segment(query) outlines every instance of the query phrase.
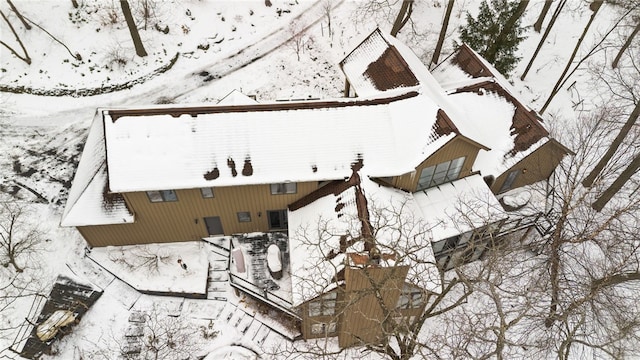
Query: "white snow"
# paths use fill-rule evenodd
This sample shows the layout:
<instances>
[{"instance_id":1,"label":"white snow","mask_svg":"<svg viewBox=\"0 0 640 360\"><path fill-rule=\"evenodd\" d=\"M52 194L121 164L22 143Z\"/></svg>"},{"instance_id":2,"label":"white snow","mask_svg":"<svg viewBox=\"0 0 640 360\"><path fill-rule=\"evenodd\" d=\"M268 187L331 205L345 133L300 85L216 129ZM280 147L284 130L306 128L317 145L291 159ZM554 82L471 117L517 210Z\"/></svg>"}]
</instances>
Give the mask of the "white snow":
<instances>
[{"instance_id":1,"label":"white snow","mask_svg":"<svg viewBox=\"0 0 640 360\"><path fill-rule=\"evenodd\" d=\"M267 249L267 264L271 272L277 272L282 271L283 268L281 258L281 252L276 244L271 244Z\"/></svg>"},{"instance_id":2,"label":"white snow","mask_svg":"<svg viewBox=\"0 0 640 360\"><path fill-rule=\"evenodd\" d=\"M130 89L90 97L39 96L22 93L1 93L0 98L0 151L0 181L4 186L22 178L11 171L12 159L28 160L31 151L44 151L49 144L67 155L66 143L83 138L97 107L140 106L165 99L179 103L214 103L236 88L247 94L257 94L260 101L274 99L284 91L297 94L319 93L326 97L340 97L344 81L336 64L357 42L358 34L370 32L379 23L383 29L390 28L390 24L378 16L354 21L353 9L359 2L341 1L333 14L334 38L326 36L326 22L321 20L308 30L315 42L301 55L301 61L294 61L295 55L287 46L277 47L272 39L284 39L291 21L301 13L313 21L322 17L310 1L291 7L288 1L271 0L273 7L265 7L263 1L211 1L157 2L159 19L171 26L171 33L165 35L151 28L140 32L152 56L145 58L135 57L126 25L121 21L111 25L102 22L111 3L88 0L80 2L85 6L88 22L70 23L67 18L75 13L69 1L13 1L22 12L42 25L83 56L83 62L73 61L63 48L41 32L22 28L4 1L2 10L8 15L25 41L33 61L29 67L0 46L0 84L49 89L56 88L70 89L91 88L122 83L151 73L179 50L182 54L172 69ZM104 276L105 293L66 338L58 344L58 359L90 358L95 350L103 351L106 358L118 358L117 342L125 332L130 309L142 295L119 281ZM575 5L571 11L563 14L525 82L513 77L513 85L526 102L539 107L544 101L591 12L584 6ZM53 204L36 204L38 212L31 220L44 226L49 241L37 259L38 269L27 269L24 274L31 285L49 283L68 267L78 270L83 259L84 242L75 229L57 227L62 209ZM214 351L213 359L233 351L231 358L252 356L244 350L226 347L235 344L246 345L264 358L266 349L284 347L282 338L269 335L262 345L256 345L261 336L244 336L220 314L225 306L238 304L238 299L229 291L229 301L185 300L181 318L190 321L211 318L220 334L203 349L193 349L201 355ZM401 41L412 41L412 51L424 58L429 57L443 12L442 1L416 3L414 21L425 33L414 39L405 31L400 33ZM578 71L572 78L580 91L561 91L547 112L574 119L578 110L587 112L593 108L595 82L590 82L588 72ZM72 189L66 201L74 205L100 168L101 162L84 160L77 171L85 174L73 182L86 184ZM32 298L18 300L0 314L3 322L12 326L21 323L29 312ZM444 49L450 49L458 27L464 20L464 10L476 11L477 2L456 2ZM523 58L513 75L520 74L541 35L530 30L518 53ZM585 44L611 25L614 12L610 6L604 6ZM36 160L49 176L70 181L65 171L39 153ZM128 62L126 66L107 71L101 68L108 63L111 49L120 49ZM49 177L27 179L42 193L59 191ZM206 70L216 73L229 70L222 78L206 83L198 80L197 71ZM533 2L525 17L532 23L541 3ZM5 349L10 345L13 333L0 337L0 348ZM2 40L17 46L3 22ZM361 347L346 351L345 356L361 357ZM0 268L3 281L14 275L7 268ZM234 314L252 305L243 304L232 308ZM154 297L151 301L161 306L166 297ZM291 9L291 13L274 14L277 8ZM196 49L198 44L211 45L207 51ZM256 318L268 322L272 319L257 313ZM261 49L277 48L262 57ZM576 108L572 104L584 99L584 104ZM438 336L442 328L428 329ZM549 115L546 125L556 120ZM93 170L80 171L87 164ZM446 111L455 122L458 117ZM232 57L242 49L244 55ZM6 350L2 355L15 357ZM22 189L18 195L26 198ZM74 207L68 206L65 215Z\"/></svg>"},{"instance_id":3,"label":"white snow","mask_svg":"<svg viewBox=\"0 0 640 360\"><path fill-rule=\"evenodd\" d=\"M508 217L497 200L480 175L473 175L455 181L414 193L415 200L428 224L432 227L432 242L452 237L500 220Z\"/></svg>"},{"instance_id":4,"label":"white snow","mask_svg":"<svg viewBox=\"0 0 640 360\"><path fill-rule=\"evenodd\" d=\"M203 248L204 242L195 242L151 244L124 246L114 246L94 248L88 256L97 262L103 267L137 290L144 292L152 292L184 294L195 294L206 295L206 289L209 263L207 257L207 253ZM178 259L188 266L185 270L178 261Z\"/></svg>"},{"instance_id":5,"label":"white snow","mask_svg":"<svg viewBox=\"0 0 640 360\"><path fill-rule=\"evenodd\" d=\"M104 119L110 191L121 192L274 183L312 181L343 178L350 174L350 165L359 157L363 158L370 174L378 176L398 175L411 171L423 158L401 156L409 149L418 155L430 141L429 136L437 109L426 96L416 96L389 104L366 105L356 100L339 100L348 106L323 106L320 102L316 108L308 109L260 111L256 108L246 107L249 111L202 114L194 118L188 115L177 117L166 115L140 116L123 116L114 121L107 114ZM250 160L254 173L248 177L241 174L245 160ZM217 179L208 180L203 176L217 167L220 175ZM420 111L425 117L404 117L407 111ZM234 177L228 165L229 158L234 161L238 174ZM407 107L399 112L397 107ZM395 129L413 129L399 131Z\"/></svg>"}]
</instances>

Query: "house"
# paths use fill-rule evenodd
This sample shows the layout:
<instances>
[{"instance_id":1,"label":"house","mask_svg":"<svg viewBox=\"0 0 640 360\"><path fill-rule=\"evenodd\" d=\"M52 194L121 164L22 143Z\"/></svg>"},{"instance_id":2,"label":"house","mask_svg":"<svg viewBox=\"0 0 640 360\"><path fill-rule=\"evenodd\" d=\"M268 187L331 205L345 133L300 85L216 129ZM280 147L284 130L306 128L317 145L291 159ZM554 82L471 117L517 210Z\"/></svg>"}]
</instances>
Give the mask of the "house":
<instances>
[{"instance_id":1,"label":"house","mask_svg":"<svg viewBox=\"0 0 640 360\"><path fill-rule=\"evenodd\" d=\"M260 103L235 91L216 105L186 106L165 105L136 108L97 109L62 218L63 226L75 226L91 247L217 239L226 235L232 285L297 320L305 338L337 336L341 347L382 341L391 330L416 331L414 324L427 305L430 296L440 291L440 271L481 258L497 236L518 227L505 225L510 218L497 197L510 190L547 179L569 149L552 138L541 119L518 100L504 78L466 45L430 73L408 47L377 29L339 63L346 77L344 99ZM278 270L278 276L269 275L266 268ZM245 260L254 255L257 261Z\"/></svg>"}]
</instances>

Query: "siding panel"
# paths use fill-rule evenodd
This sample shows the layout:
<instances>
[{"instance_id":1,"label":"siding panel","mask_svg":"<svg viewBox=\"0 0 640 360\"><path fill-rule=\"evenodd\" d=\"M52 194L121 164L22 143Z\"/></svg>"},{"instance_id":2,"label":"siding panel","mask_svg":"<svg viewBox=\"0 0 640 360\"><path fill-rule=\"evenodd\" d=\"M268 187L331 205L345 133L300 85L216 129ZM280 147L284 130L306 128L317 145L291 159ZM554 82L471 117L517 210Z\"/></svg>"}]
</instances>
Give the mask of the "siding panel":
<instances>
[{"instance_id":1,"label":"siding panel","mask_svg":"<svg viewBox=\"0 0 640 360\"><path fill-rule=\"evenodd\" d=\"M317 189L317 182L297 183L297 190L295 194L272 195L269 184L263 185L224 187L214 188L214 198L204 199L199 189L176 190L178 201L172 202L151 203L145 192L123 193L130 208L135 213L135 223L127 224L92 226L79 227L80 232L91 246L126 245L134 244L198 240L209 235L203 217L220 216L225 234L261 231L269 231L267 215L267 210L284 210L291 203ZM238 222L237 215L239 211L248 211L251 215L251 222Z\"/></svg>"},{"instance_id":2,"label":"siding panel","mask_svg":"<svg viewBox=\"0 0 640 360\"><path fill-rule=\"evenodd\" d=\"M514 170L521 170L511 187L513 189L523 186L529 185L549 178L549 177L567 152L552 142L548 142L536 150L507 170L497 178L491 188L494 193L498 193L509 173Z\"/></svg>"}]
</instances>

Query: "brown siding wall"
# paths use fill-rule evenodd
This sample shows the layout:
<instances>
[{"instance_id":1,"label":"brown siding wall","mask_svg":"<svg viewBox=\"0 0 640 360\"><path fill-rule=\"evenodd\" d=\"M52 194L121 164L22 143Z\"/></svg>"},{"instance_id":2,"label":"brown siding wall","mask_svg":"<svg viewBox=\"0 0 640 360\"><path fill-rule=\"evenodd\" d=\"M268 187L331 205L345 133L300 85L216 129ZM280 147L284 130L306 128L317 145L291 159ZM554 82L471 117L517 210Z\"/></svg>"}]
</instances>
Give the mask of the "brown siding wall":
<instances>
[{"instance_id":1,"label":"brown siding wall","mask_svg":"<svg viewBox=\"0 0 640 360\"><path fill-rule=\"evenodd\" d=\"M480 149L476 146L456 136L455 138L450 141L435 153L429 157L416 167L416 171L411 173L406 174L397 177L393 179L393 185L399 188L412 192L416 190L417 185L420 173L424 168L431 166L463 156L467 156L460 174L460 178L466 177L472 173L472 166Z\"/></svg>"},{"instance_id":2,"label":"brown siding wall","mask_svg":"<svg viewBox=\"0 0 640 360\"><path fill-rule=\"evenodd\" d=\"M494 193L498 193L509 173L514 170L519 170L521 171L511 187L513 189L535 183L547 179L552 173L562 159L566 152L558 146L552 142L548 142L507 170L497 178L491 188Z\"/></svg>"},{"instance_id":3,"label":"brown siding wall","mask_svg":"<svg viewBox=\"0 0 640 360\"><path fill-rule=\"evenodd\" d=\"M377 343L383 334L381 322L385 314L379 302L376 297L375 292L379 292L384 304L390 309L395 309L409 266L399 266L398 267L376 268L358 269L347 267L345 273L346 292L345 297L345 307L339 330L339 345L343 348L365 343ZM375 284L376 290L371 283Z\"/></svg>"},{"instance_id":4,"label":"brown siding wall","mask_svg":"<svg viewBox=\"0 0 640 360\"><path fill-rule=\"evenodd\" d=\"M220 216L224 232L228 234L269 230L267 210L284 210L291 203L317 189L317 182L297 183L297 194L271 195L270 185L258 185L214 188L214 198L206 199L202 197L199 189L177 190L178 202L169 202L151 203L145 192L124 193L127 203L135 215L135 223L127 224L92 226L78 227L80 232L91 246L127 245L133 244L198 240L209 235L203 217ZM251 215L251 222L238 222L237 215L239 211L249 211Z\"/></svg>"}]
</instances>

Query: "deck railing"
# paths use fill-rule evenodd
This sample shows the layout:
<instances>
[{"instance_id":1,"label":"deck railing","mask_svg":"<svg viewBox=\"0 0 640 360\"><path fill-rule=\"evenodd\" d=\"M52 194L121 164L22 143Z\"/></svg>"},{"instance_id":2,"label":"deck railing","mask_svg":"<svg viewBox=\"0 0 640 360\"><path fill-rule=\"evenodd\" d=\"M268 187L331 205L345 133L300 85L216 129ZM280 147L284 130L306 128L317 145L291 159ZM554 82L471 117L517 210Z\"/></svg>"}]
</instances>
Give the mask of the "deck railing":
<instances>
[{"instance_id":1,"label":"deck railing","mask_svg":"<svg viewBox=\"0 0 640 360\"><path fill-rule=\"evenodd\" d=\"M293 304L289 301L264 288L258 286L247 280L232 273L229 273L230 283L233 286L247 293L252 296L270 304L276 307L282 311L298 319L301 317L292 310Z\"/></svg>"}]
</instances>

